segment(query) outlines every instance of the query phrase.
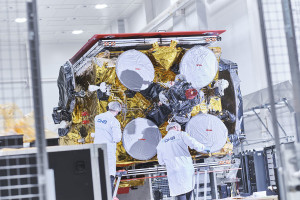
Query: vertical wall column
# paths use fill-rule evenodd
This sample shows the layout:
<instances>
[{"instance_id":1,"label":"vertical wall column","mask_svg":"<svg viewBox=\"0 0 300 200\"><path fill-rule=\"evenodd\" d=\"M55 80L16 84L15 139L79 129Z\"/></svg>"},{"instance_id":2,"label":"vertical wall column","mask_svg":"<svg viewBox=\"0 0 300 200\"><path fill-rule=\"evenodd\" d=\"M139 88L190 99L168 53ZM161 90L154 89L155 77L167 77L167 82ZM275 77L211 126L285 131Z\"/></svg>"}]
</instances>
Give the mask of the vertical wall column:
<instances>
[{"instance_id":1,"label":"vertical wall column","mask_svg":"<svg viewBox=\"0 0 300 200\"><path fill-rule=\"evenodd\" d=\"M207 15L206 4L205 2L207 1L199 0L195 0L196 9L197 13L198 27L199 30L208 30L208 24Z\"/></svg>"},{"instance_id":2,"label":"vertical wall column","mask_svg":"<svg viewBox=\"0 0 300 200\"><path fill-rule=\"evenodd\" d=\"M118 29L118 33L125 33L125 23L124 19L118 19L117 21Z\"/></svg>"},{"instance_id":3,"label":"vertical wall column","mask_svg":"<svg viewBox=\"0 0 300 200\"><path fill-rule=\"evenodd\" d=\"M155 16L154 11L154 9L153 0L145 0L145 6L146 22L148 23L152 20L153 20Z\"/></svg>"},{"instance_id":4,"label":"vertical wall column","mask_svg":"<svg viewBox=\"0 0 300 200\"><path fill-rule=\"evenodd\" d=\"M173 20L173 31L185 31L187 29L186 22L185 12L185 8L182 8L178 10L174 13Z\"/></svg>"}]
</instances>

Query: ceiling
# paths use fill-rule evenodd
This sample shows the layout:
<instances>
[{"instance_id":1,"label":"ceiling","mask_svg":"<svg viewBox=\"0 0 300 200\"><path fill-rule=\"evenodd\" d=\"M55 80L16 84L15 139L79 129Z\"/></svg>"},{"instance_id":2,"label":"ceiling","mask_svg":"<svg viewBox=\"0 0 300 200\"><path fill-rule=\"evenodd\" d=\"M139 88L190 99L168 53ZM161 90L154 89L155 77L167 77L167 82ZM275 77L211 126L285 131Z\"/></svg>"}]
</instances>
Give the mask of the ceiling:
<instances>
[{"instance_id":1,"label":"ceiling","mask_svg":"<svg viewBox=\"0 0 300 200\"><path fill-rule=\"evenodd\" d=\"M38 11L39 21L40 41L43 43L64 43L85 42L95 34L111 33L111 24L116 20L125 18L129 16L143 4L144 0L38 0ZM26 9L25 0L0 0L0 26L5 28L0 30L0 39L5 40L6 37L20 34L24 34L27 27L27 23L17 23L13 21L18 17L26 17ZM107 4L109 7L102 9L95 9L95 4ZM72 30L83 30L84 33L76 35L72 34Z\"/></svg>"}]
</instances>

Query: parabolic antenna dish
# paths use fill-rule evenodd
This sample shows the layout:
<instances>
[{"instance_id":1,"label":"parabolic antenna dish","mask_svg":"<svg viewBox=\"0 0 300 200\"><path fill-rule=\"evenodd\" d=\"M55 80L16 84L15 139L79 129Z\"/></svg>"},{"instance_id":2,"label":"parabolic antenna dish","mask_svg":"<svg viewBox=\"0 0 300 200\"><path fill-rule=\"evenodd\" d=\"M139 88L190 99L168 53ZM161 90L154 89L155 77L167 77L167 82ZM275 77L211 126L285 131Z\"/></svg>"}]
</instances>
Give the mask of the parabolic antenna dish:
<instances>
[{"instance_id":1,"label":"parabolic antenna dish","mask_svg":"<svg viewBox=\"0 0 300 200\"><path fill-rule=\"evenodd\" d=\"M216 57L212 50L206 47L200 46L194 46L194 47L187 51L184 55L180 63L180 74L186 75L185 76L187 80L187 81L191 83L193 87L197 88L195 89L200 89L206 86L210 83L212 82L216 75L218 70L218 62Z\"/></svg>"},{"instance_id":2,"label":"parabolic antenna dish","mask_svg":"<svg viewBox=\"0 0 300 200\"><path fill-rule=\"evenodd\" d=\"M220 151L223 147L227 141L228 131L224 123L217 117L213 115L207 114L199 114L195 116L187 123L186 130L190 135L205 146L210 147L212 153Z\"/></svg>"},{"instance_id":3,"label":"parabolic antenna dish","mask_svg":"<svg viewBox=\"0 0 300 200\"><path fill-rule=\"evenodd\" d=\"M129 50L124 52L118 57L118 59L116 65L116 73L120 81L123 85L129 89L137 92L143 90L147 89L152 82L154 78L154 68L152 63L148 57L143 53L139 51L135 50Z\"/></svg>"},{"instance_id":4,"label":"parabolic antenna dish","mask_svg":"<svg viewBox=\"0 0 300 200\"><path fill-rule=\"evenodd\" d=\"M136 118L128 123L125 128L123 134L123 145L127 153L134 158L140 160L148 160L155 156L157 152L156 153L156 148L162 137L160 132L158 128L151 120L144 118Z\"/></svg>"}]
</instances>

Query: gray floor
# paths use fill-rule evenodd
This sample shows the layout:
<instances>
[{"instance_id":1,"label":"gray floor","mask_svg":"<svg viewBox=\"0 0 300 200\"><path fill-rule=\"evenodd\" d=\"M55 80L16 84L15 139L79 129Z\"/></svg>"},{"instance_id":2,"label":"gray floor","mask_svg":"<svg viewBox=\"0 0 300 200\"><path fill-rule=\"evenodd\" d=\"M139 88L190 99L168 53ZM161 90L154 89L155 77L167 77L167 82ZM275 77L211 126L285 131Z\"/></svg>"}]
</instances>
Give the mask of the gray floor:
<instances>
[{"instance_id":1,"label":"gray floor","mask_svg":"<svg viewBox=\"0 0 300 200\"><path fill-rule=\"evenodd\" d=\"M134 189L133 191L131 188L128 194L121 194L116 196L120 199L118 200L151 200L150 188L149 184L149 180L147 179L146 178L145 183L143 186L138 186L138 189Z\"/></svg>"}]
</instances>

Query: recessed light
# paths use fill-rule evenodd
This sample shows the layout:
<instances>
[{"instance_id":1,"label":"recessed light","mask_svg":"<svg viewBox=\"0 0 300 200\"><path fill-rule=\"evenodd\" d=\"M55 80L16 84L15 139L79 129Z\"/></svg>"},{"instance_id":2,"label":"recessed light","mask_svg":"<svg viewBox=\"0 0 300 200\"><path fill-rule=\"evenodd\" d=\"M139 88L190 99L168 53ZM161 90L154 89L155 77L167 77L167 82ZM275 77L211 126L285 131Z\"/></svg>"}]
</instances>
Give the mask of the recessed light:
<instances>
[{"instance_id":1,"label":"recessed light","mask_svg":"<svg viewBox=\"0 0 300 200\"><path fill-rule=\"evenodd\" d=\"M74 30L73 29L72 34L82 34L83 32L83 30Z\"/></svg>"},{"instance_id":2,"label":"recessed light","mask_svg":"<svg viewBox=\"0 0 300 200\"><path fill-rule=\"evenodd\" d=\"M16 17L15 22L19 23L23 23L27 21L27 18L17 18Z\"/></svg>"},{"instance_id":3,"label":"recessed light","mask_svg":"<svg viewBox=\"0 0 300 200\"><path fill-rule=\"evenodd\" d=\"M103 9L109 6L106 4L98 4L94 6L96 7L94 8L99 9Z\"/></svg>"}]
</instances>

